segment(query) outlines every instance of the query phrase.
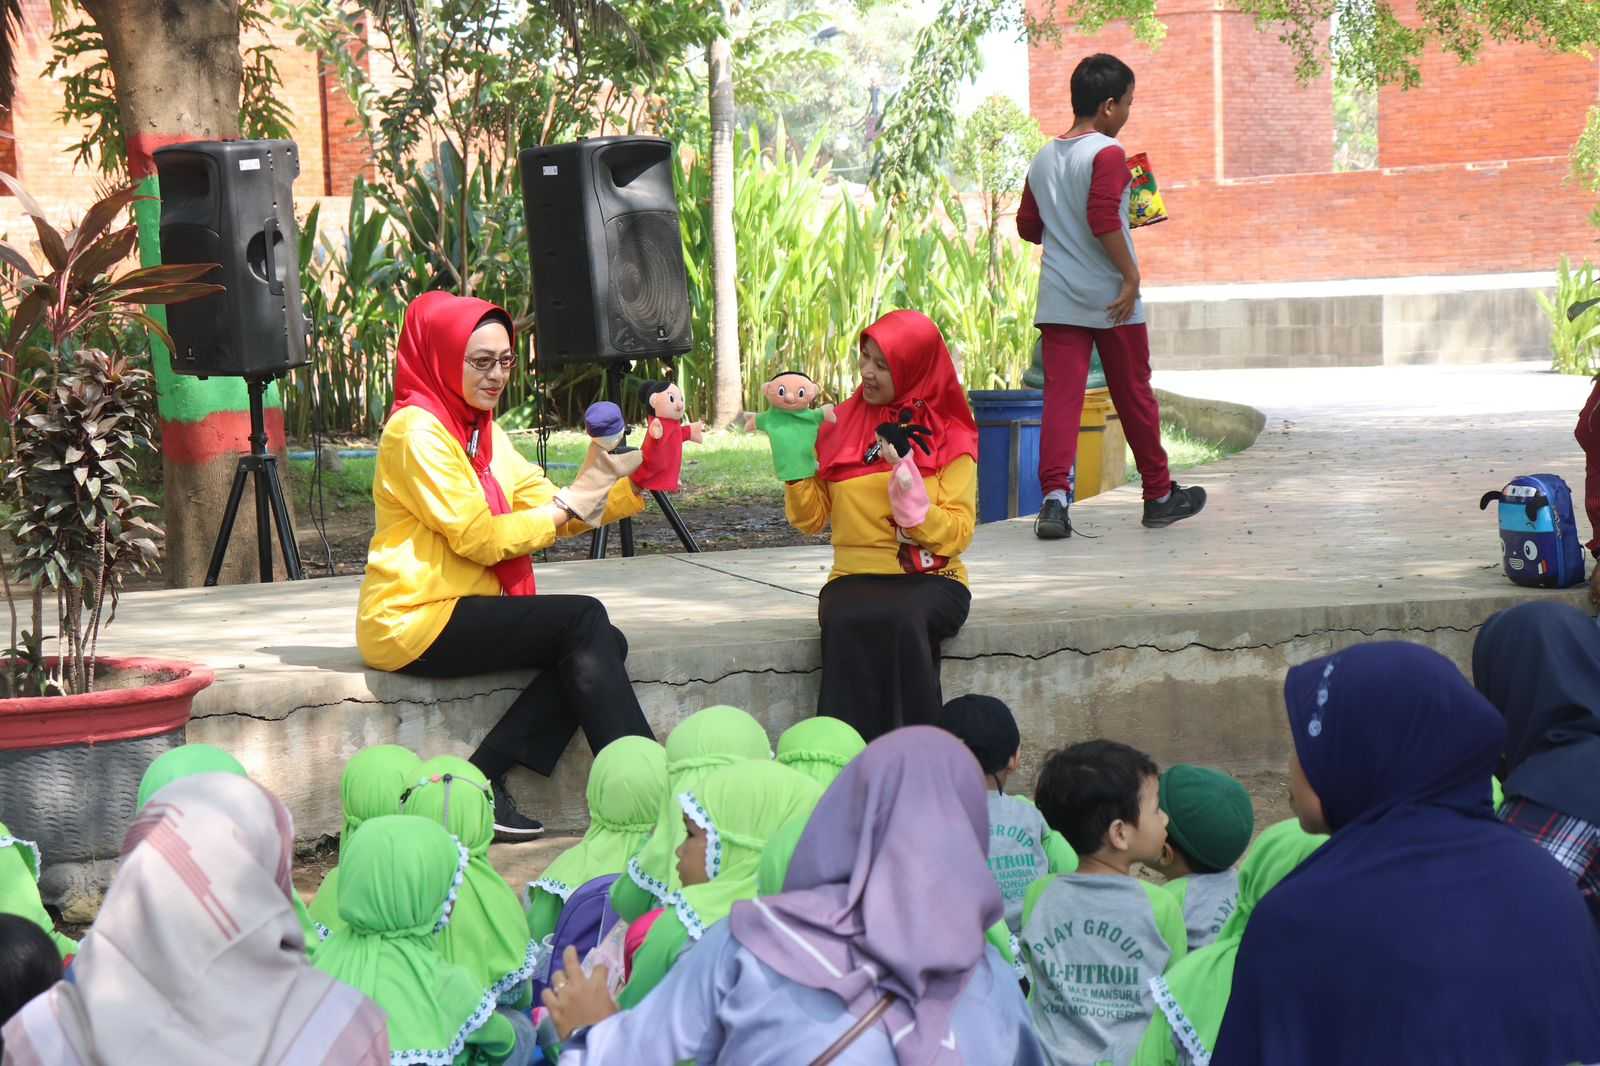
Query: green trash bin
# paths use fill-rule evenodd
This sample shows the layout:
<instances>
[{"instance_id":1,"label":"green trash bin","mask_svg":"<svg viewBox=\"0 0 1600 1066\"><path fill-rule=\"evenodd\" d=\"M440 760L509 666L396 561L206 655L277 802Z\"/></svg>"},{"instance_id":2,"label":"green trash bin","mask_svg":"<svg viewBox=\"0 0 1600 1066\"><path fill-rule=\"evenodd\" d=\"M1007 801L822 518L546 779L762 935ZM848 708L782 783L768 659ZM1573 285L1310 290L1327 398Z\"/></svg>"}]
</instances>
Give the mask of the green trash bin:
<instances>
[{"instance_id":1,"label":"green trash bin","mask_svg":"<svg viewBox=\"0 0 1600 1066\"><path fill-rule=\"evenodd\" d=\"M1043 390L1045 379L1042 357L1042 338L1035 343L1032 363L1024 375L1023 384L1025 388ZM1092 346L1091 363L1085 391L1103 388L1107 385L1102 364L1096 346Z\"/></svg>"}]
</instances>

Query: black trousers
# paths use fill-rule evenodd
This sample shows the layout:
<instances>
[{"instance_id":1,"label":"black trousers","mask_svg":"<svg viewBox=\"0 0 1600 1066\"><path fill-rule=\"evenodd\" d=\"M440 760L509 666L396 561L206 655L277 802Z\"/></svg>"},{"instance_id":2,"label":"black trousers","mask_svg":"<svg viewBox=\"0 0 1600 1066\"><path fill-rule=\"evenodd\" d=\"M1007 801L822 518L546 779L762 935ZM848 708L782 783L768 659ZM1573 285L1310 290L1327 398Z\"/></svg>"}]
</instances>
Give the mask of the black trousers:
<instances>
[{"instance_id":1,"label":"black trousers","mask_svg":"<svg viewBox=\"0 0 1600 1066\"><path fill-rule=\"evenodd\" d=\"M848 575L826 583L820 595L818 611L822 644L822 680L817 713L842 719L855 727L868 742L899 726L933 723L942 707L940 648L943 641L957 634L969 614L971 595L965 584L937 575Z\"/></svg>"},{"instance_id":2,"label":"black trousers","mask_svg":"<svg viewBox=\"0 0 1600 1066\"><path fill-rule=\"evenodd\" d=\"M540 668L540 672L516 699L469 759L492 780L500 777L516 762L549 777L574 733L581 727L593 752L623 735L653 736L626 673L627 642L620 630L612 626L601 602L589 596L541 595L521 597L471 596L459 599L445 628L423 655L400 671L422 677L451 678L518 668Z\"/></svg>"}]
</instances>

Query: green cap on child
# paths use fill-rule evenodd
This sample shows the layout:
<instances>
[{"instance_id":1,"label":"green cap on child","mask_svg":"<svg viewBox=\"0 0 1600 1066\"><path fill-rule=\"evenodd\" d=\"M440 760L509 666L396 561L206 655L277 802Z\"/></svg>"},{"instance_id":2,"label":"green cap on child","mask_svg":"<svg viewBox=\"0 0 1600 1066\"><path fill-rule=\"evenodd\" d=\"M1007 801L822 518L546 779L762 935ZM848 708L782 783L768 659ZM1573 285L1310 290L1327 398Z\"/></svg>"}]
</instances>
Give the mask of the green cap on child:
<instances>
[{"instance_id":1,"label":"green cap on child","mask_svg":"<svg viewBox=\"0 0 1600 1066\"><path fill-rule=\"evenodd\" d=\"M1245 787L1232 777L1218 770L1189 764L1176 764L1159 776L1159 803L1169 816L1168 837L1180 849L1198 873L1218 872L1230 868L1244 853L1253 834L1253 803Z\"/></svg>"}]
</instances>

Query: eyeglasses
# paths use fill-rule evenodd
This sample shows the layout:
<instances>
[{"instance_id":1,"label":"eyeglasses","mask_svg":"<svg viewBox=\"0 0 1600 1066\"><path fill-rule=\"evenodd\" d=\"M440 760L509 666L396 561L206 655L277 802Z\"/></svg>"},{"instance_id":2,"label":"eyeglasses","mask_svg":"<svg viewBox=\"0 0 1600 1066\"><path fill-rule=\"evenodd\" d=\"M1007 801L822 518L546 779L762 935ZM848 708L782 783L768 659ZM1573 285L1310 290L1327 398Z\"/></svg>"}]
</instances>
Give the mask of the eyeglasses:
<instances>
[{"instance_id":1,"label":"eyeglasses","mask_svg":"<svg viewBox=\"0 0 1600 1066\"><path fill-rule=\"evenodd\" d=\"M496 366L503 370L510 371L516 364L516 356L509 353L498 357L492 356L483 356L466 359L466 363L476 371L485 374L489 372Z\"/></svg>"}]
</instances>

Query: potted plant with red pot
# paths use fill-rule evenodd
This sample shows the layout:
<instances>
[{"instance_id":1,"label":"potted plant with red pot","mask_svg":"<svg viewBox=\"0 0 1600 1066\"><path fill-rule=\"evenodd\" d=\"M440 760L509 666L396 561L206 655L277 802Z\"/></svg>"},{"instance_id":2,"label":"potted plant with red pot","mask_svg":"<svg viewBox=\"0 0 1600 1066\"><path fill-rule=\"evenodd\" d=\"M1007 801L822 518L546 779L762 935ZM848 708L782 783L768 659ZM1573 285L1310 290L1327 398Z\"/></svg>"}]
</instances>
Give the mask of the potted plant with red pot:
<instances>
[{"instance_id":1,"label":"potted plant with red pot","mask_svg":"<svg viewBox=\"0 0 1600 1066\"><path fill-rule=\"evenodd\" d=\"M212 264L120 269L138 242L135 225L116 225L138 196L130 185L91 205L78 226L64 233L51 226L38 205L9 174L0 177L35 225L42 265L0 241L0 281L11 316L0 355L0 405L7 427L0 445L0 525L8 541L0 568L10 612L10 644L0 656L0 817L19 835L39 843L48 866L40 885L47 900L68 905L79 892L95 898L132 817L138 781L151 759L182 742L193 696L212 681L211 671L195 664L154 659L101 657L97 648L101 628L111 622L125 576L145 573L157 563L161 530L143 516L155 507L127 486L140 452L150 449L150 374L132 354L117 351L117 328L137 324L171 342L144 307L212 295L222 288L196 281Z\"/></svg>"}]
</instances>

